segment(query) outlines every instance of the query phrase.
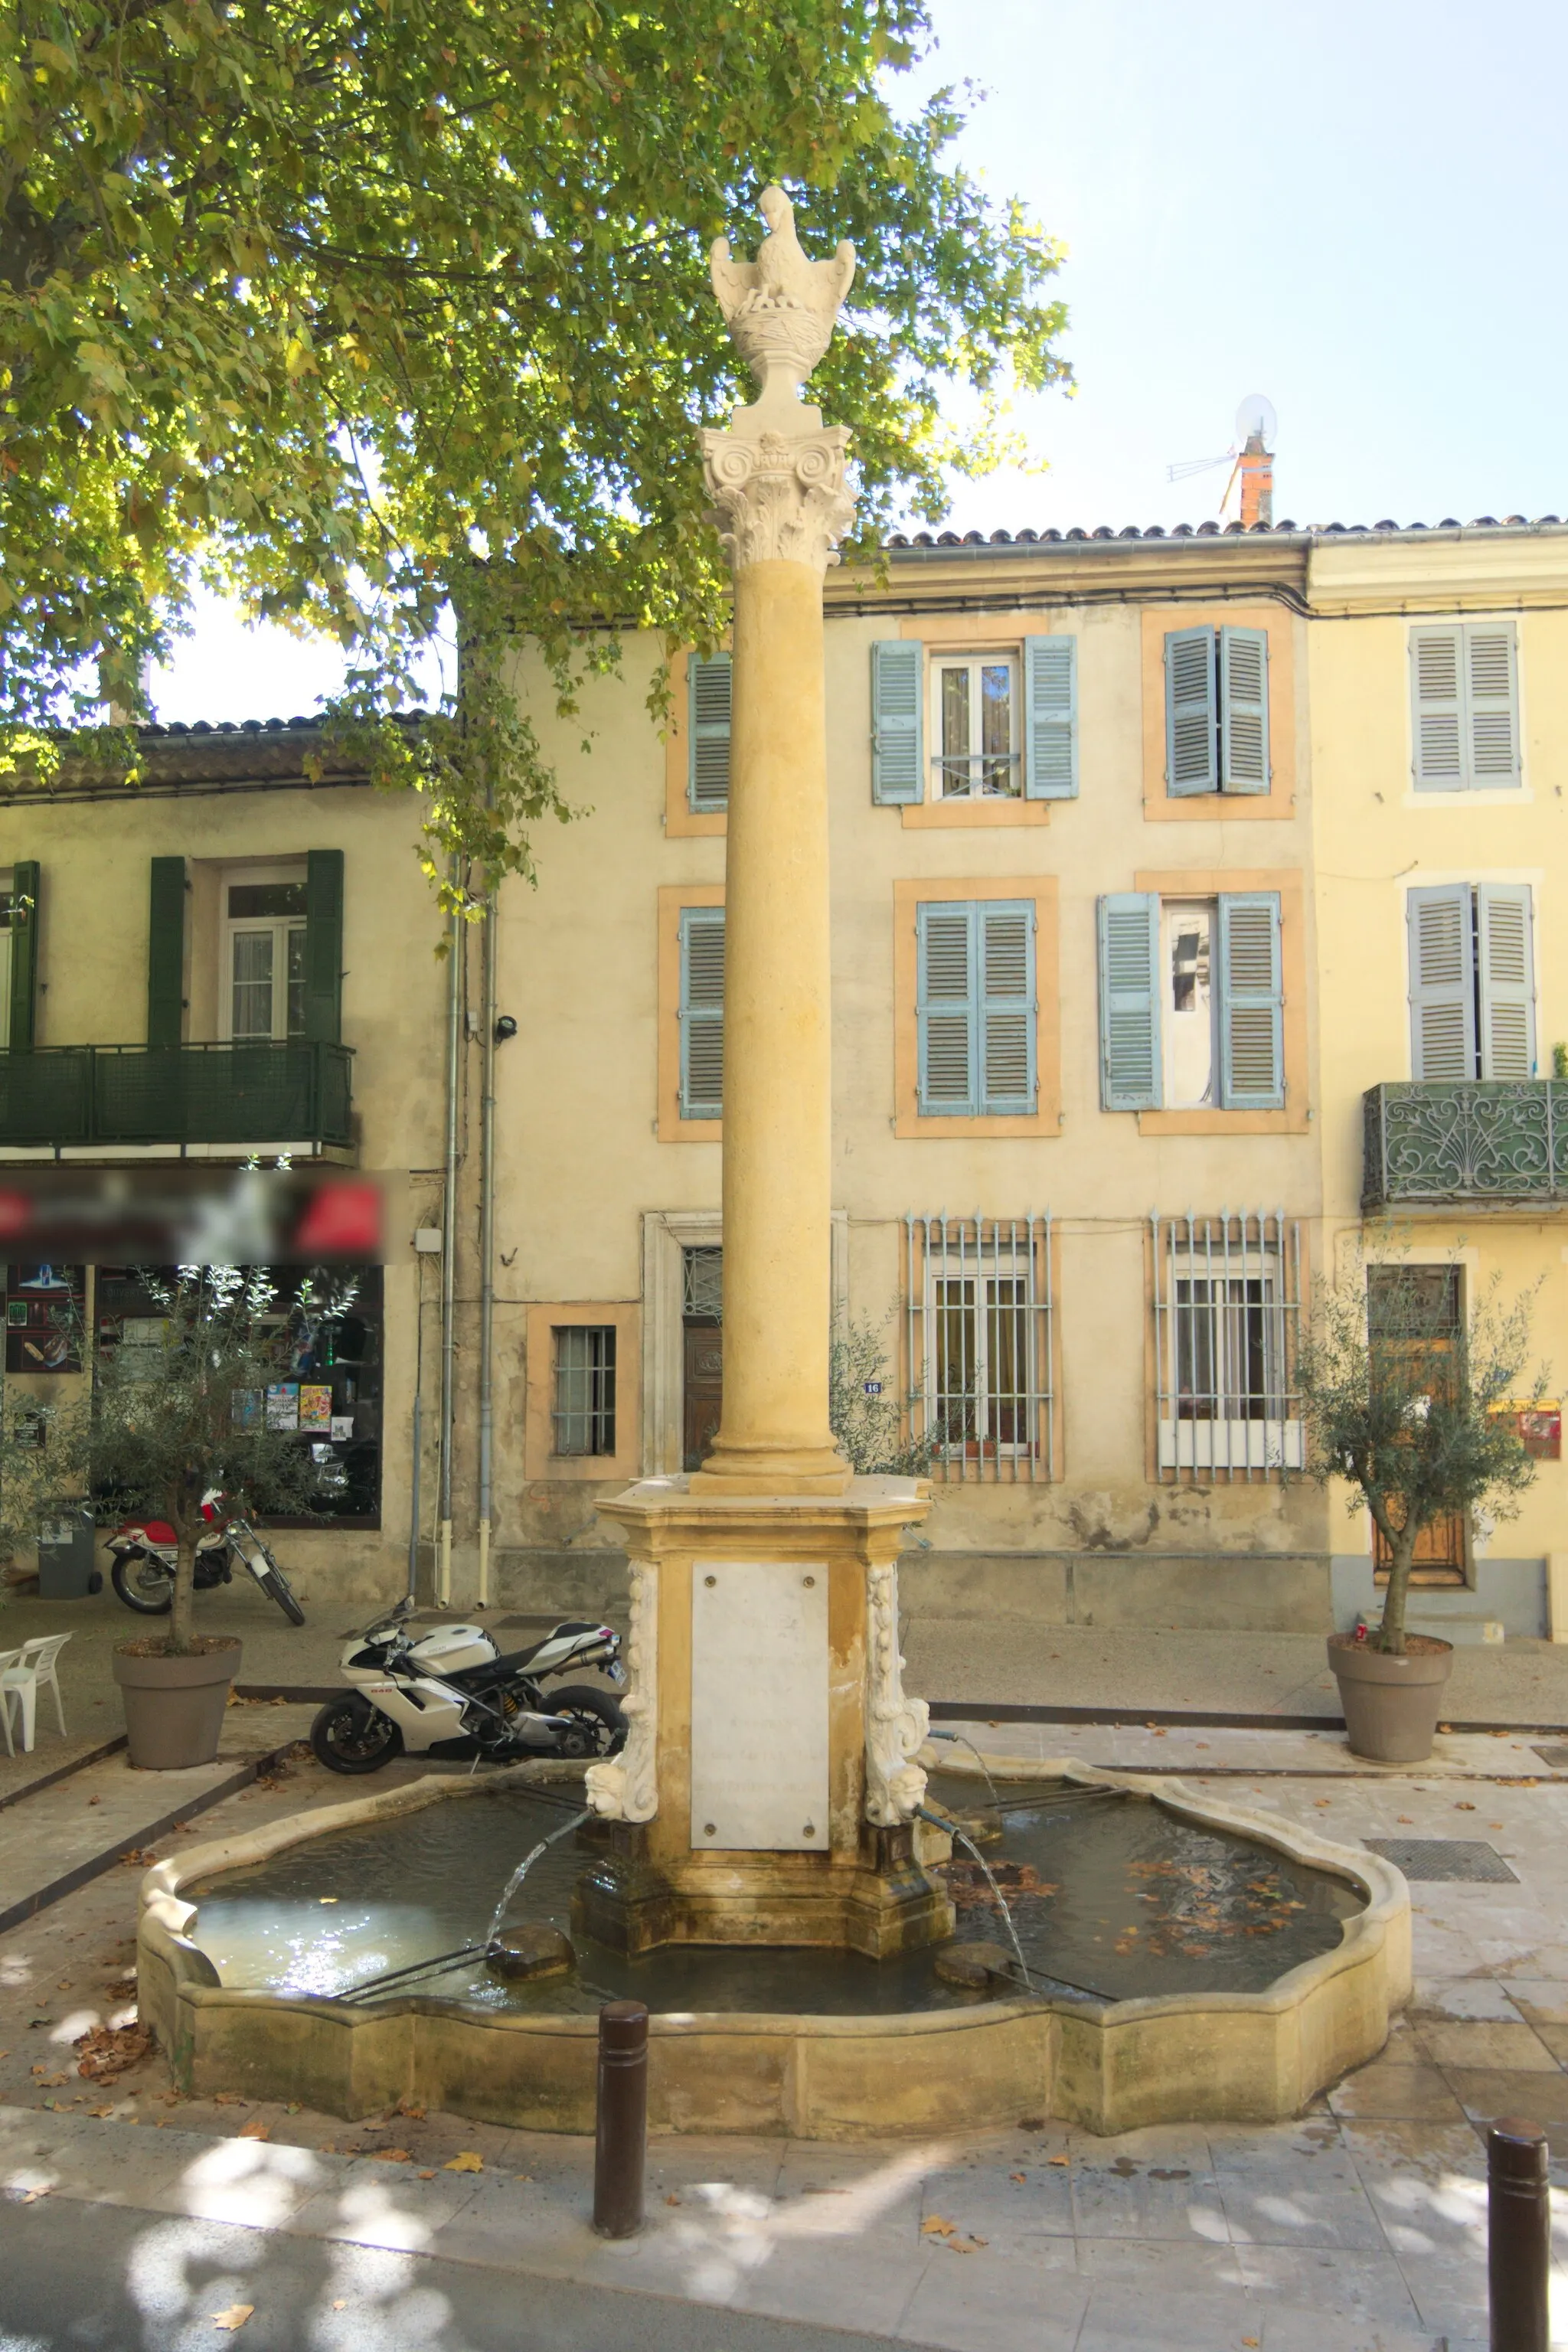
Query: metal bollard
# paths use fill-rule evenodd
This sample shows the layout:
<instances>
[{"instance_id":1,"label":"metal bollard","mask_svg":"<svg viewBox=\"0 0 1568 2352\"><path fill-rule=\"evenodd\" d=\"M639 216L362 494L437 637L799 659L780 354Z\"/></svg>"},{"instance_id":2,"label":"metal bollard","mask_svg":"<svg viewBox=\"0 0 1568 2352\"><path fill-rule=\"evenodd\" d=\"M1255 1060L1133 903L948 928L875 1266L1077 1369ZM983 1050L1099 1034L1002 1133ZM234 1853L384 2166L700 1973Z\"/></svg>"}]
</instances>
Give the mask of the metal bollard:
<instances>
[{"instance_id":1,"label":"metal bollard","mask_svg":"<svg viewBox=\"0 0 1568 2352\"><path fill-rule=\"evenodd\" d=\"M635 2233L643 2224L646 2153L648 2014L646 2005L630 2000L607 2003L600 2009L596 2100L596 2133L593 2228L601 2234L618 2239Z\"/></svg>"},{"instance_id":2,"label":"metal bollard","mask_svg":"<svg viewBox=\"0 0 1568 2352\"><path fill-rule=\"evenodd\" d=\"M1488 2131L1489 2221L1489 2283L1491 2352L1549 2352L1548 2294L1551 2239L1547 2137L1540 2126L1527 2120L1500 2118Z\"/></svg>"}]
</instances>

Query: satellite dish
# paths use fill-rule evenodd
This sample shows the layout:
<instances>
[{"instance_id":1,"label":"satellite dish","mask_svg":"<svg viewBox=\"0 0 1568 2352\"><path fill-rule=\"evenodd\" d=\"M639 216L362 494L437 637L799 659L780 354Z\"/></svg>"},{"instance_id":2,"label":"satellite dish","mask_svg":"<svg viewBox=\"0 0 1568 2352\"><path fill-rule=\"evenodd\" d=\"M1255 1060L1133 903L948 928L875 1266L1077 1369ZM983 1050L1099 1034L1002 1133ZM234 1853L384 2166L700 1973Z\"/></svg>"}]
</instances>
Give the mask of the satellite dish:
<instances>
[{"instance_id":1,"label":"satellite dish","mask_svg":"<svg viewBox=\"0 0 1568 2352\"><path fill-rule=\"evenodd\" d=\"M1248 440L1257 436L1266 449L1272 448L1277 427L1277 415L1271 400L1262 394L1248 394L1239 404L1236 415L1236 430L1238 446L1244 447Z\"/></svg>"}]
</instances>

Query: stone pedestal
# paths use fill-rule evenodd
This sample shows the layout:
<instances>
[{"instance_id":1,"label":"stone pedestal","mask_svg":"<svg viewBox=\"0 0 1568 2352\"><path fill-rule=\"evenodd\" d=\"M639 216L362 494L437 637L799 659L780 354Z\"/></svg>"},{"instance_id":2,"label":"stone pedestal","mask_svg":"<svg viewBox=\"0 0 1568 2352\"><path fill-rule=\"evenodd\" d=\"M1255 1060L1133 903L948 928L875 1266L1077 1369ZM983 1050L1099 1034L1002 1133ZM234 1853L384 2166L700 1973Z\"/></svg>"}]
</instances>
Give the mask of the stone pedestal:
<instances>
[{"instance_id":1,"label":"stone pedestal","mask_svg":"<svg viewBox=\"0 0 1568 2352\"><path fill-rule=\"evenodd\" d=\"M712 1496L684 1478L647 1480L605 1508L623 1528L632 1564L630 1736L623 1758L590 1769L588 1796L614 1822L610 1849L580 1880L574 1916L576 1931L632 1953L668 1943L820 1946L882 1957L951 1936L952 1907L915 1861L910 1821L925 1782L912 1758L927 1733L927 1708L902 1695L894 1563L905 1527L925 1517L928 1497L913 1480L857 1478L840 1496Z\"/></svg>"}]
</instances>

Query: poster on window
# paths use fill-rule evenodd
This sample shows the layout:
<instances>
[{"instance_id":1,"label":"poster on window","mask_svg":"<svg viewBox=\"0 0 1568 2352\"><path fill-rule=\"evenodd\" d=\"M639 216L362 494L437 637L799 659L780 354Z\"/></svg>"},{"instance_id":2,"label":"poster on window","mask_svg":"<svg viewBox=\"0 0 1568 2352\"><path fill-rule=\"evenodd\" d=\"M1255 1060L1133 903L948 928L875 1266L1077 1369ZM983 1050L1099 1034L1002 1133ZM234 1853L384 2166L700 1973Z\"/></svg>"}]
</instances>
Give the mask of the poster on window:
<instances>
[{"instance_id":1,"label":"poster on window","mask_svg":"<svg viewBox=\"0 0 1568 2352\"><path fill-rule=\"evenodd\" d=\"M1536 1460L1559 1461L1562 1457L1562 1409L1559 1400L1545 1399L1524 1405L1508 1403L1499 1408L1500 1415L1511 1423L1527 1454Z\"/></svg>"},{"instance_id":2,"label":"poster on window","mask_svg":"<svg viewBox=\"0 0 1568 2352\"><path fill-rule=\"evenodd\" d=\"M330 1433L331 1422L332 1390L330 1384L300 1383L299 1390L298 1426L300 1430L326 1434Z\"/></svg>"},{"instance_id":3,"label":"poster on window","mask_svg":"<svg viewBox=\"0 0 1568 2352\"><path fill-rule=\"evenodd\" d=\"M6 1267L5 1367L7 1373L47 1374L79 1373L82 1369L81 1345L85 1304L85 1267L28 1263Z\"/></svg>"},{"instance_id":4,"label":"poster on window","mask_svg":"<svg viewBox=\"0 0 1568 2352\"><path fill-rule=\"evenodd\" d=\"M273 1431L296 1431L300 1425L300 1386L298 1382L286 1381L268 1384L266 1391L266 1425Z\"/></svg>"}]
</instances>

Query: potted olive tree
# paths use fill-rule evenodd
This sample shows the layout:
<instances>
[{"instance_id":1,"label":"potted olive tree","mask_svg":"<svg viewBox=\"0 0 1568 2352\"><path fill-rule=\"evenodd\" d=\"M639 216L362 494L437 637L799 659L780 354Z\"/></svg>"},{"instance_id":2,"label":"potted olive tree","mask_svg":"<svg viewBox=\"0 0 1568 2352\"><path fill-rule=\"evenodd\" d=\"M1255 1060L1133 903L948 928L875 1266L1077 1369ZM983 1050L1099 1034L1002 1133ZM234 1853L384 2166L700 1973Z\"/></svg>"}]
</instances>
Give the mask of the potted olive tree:
<instances>
[{"instance_id":1,"label":"potted olive tree","mask_svg":"<svg viewBox=\"0 0 1568 2352\"><path fill-rule=\"evenodd\" d=\"M1345 1481L1352 1514L1371 1516L1387 1566L1382 1622L1373 1631L1331 1634L1328 1645L1353 1752L1384 1762L1418 1762L1429 1755L1452 1663L1451 1643L1405 1630L1412 1570L1422 1537L1447 1517L1465 1525L1483 1506L1494 1519L1512 1517L1535 1472L1512 1407L1540 1400L1543 1373L1521 1395L1530 1349L1531 1293L1505 1305L1495 1281L1465 1318L1458 1310L1458 1269L1397 1264L1357 1266L1339 1286L1321 1286L1310 1327L1299 1352L1298 1384L1310 1445L1308 1467L1319 1482Z\"/></svg>"},{"instance_id":2,"label":"potted olive tree","mask_svg":"<svg viewBox=\"0 0 1568 2352\"><path fill-rule=\"evenodd\" d=\"M203 1496L217 1489L226 1513L315 1515L332 1474L295 1434L271 1423L267 1391L289 1371L293 1347L289 1320L266 1270L189 1266L139 1277L156 1314L140 1319L134 1346L111 1329L100 1335L90 1393L62 1408L19 1407L5 1426L0 1478L7 1522L25 1513L35 1524L89 1495L119 1514L164 1521L174 1530L176 1559L167 1631L117 1643L112 1664L123 1696L132 1764L174 1769L213 1760L241 1652L238 1638L195 1632L195 1552L205 1528Z\"/></svg>"}]
</instances>

